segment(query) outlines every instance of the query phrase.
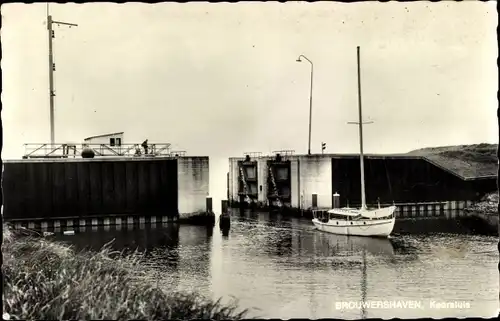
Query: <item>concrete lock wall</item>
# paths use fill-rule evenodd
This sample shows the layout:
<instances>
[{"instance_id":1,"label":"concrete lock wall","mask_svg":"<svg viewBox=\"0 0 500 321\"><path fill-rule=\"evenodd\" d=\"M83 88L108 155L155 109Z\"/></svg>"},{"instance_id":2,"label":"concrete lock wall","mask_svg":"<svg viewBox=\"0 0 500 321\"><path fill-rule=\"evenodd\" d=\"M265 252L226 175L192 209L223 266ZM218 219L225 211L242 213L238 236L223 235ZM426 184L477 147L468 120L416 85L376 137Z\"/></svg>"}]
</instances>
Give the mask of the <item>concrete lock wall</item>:
<instances>
[{"instance_id":1,"label":"concrete lock wall","mask_svg":"<svg viewBox=\"0 0 500 321\"><path fill-rule=\"evenodd\" d=\"M376 205L378 199L382 205L394 202L401 205L397 208L404 212L406 208L400 204L420 203L426 208L433 205L428 202L444 202L452 204L456 201L476 201L483 195L496 189L496 182L495 178L478 180L465 180L419 157L396 155L368 155L365 160L366 199L368 204ZM313 194L317 194L317 207L332 207L333 193L338 192L340 196L340 206L359 206L360 200L360 180L359 155L344 155L328 154L326 155L294 155L285 157L290 161L290 170L291 206L295 208L310 209L313 204ZM261 205L267 205L268 183L269 170L267 162L276 157L270 156L257 158L257 171L259 189L258 200ZM231 158L230 163L230 186L230 200L238 202L238 179L239 175L237 162L244 158ZM445 205L444 210L452 206ZM282 174L278 171L276 177ZM412 212L411 207L407 211Z\"/></svg>"},{"instance_id":2,"label":"concrete lock wall","mask_svg":"<svg viewBox=\"0 0 500 321\"><path fill-rule=\"evenodd\" d=\"M181 218L193 213L205 212L206 208L206 199L209 195L209 157L181 157L177 159L178 179L178 210Z\"/></svg>"},{"instance_id":3,"label":"concrete lock wall","mask_svg":"<svg viewBox=\"0 0 500 321\"><path fill-rule=\"evenodd\" d=\"M317 207L332 207L332 186L331 181L332 173L331 158L320 155L305 155L303 156L298 156L298 183L297 183L300 194L300 199L299 204L301 204L300 208L307 209L311 208L313 204L312 199L312 194L317 194ZM296 195L298 191L294 191L292 186L292 195Z\"/></svg>"},{"instance_id":4,"label":"concrete lock wall","mask_svg":"<svg viewBox=\"0 0 500 321\"><path fill-rule=\"evenodd\" d=\"M238 161L241 161L245 159L243 158L230 158L229 163L229 199L234 202L239 200L238 196L239 178L239 172Z\"/></svg>"},{"instance_id":5,"label":"concrete lock wall","mask_svg":"<svg viewBox=\"0 0 500 321\"><path fill-rule=\"evenodd\" d=\"M257 162L258 172L258 183L259 187L258 198L258 202L259 202L263 204L267 204L268 200L267 198L268 190L268 183L267 179L268 177L268 173L267 158L259 158Z\"/></svg>"},{"instance_id":6,"label":"concrete lock wall","mask_svg":"<svg viewBox=\"0 0 500 321\"><path fill-rule=\"evenodd\" d=\"M297 208L302 208L306 209L312 207L312 194L317 194L318 207L330 207L332 198L331 177L331 158L318 155L300 155L298 156L287 156L286 159L290 161L290 182L291 206ZM267 162L275 157L261 157L257 159L258 195L258 201L263 205L268 205L268 182L269 170ZM244 160L242 158L229 158L229 197L231 201L239 202L238 192L239 174L238 161ZM277 175L284 175L284 169L283 173L278 170Z\"/></svg>"},{"instance_id":7,"label":"concrete lock wall","mask_svg":"<svg viewBox=\"0 0 500 321\"><path fill-rule=\"evenodd\" d=\"M291 166L290 164L291 186L291 207L296 208L300 208L302 203L301 200L301 192L299 176L300 176L299 163L298 157L290 160Z\"/></svg>"}]
</instances>

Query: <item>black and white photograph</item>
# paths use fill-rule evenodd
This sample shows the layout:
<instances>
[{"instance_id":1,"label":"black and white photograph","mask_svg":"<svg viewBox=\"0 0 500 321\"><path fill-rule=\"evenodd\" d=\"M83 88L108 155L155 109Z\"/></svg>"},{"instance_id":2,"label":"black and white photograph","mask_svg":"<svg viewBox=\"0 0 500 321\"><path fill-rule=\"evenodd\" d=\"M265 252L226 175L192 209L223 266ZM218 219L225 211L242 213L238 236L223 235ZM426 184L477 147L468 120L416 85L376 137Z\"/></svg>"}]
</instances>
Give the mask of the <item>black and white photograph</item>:
<instances>
[{"instance_id":1,"label":"black and white photograph","mask_svg":"<svg viewBox=\"0 0 500 321\"><path fill-rule=\"evenodd\" d=\"M118 320L203 319L226 320L257 319L386 319L498 317L500 310L499 238L499 137L497 1L373 1L193 2L167 2L3 3L1 7L1 151L3 320Z\"/></svg>"}]
</instances>

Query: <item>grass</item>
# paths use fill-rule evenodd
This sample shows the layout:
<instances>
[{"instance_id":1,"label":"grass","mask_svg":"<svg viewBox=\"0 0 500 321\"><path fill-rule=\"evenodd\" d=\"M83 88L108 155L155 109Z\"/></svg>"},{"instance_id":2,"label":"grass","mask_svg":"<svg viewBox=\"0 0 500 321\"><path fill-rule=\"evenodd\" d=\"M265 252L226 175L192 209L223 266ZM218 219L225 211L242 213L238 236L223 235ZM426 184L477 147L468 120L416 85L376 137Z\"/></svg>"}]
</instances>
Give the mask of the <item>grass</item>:
<instances>
[{"instance_id":1,"label":"grass","mask_svg":"<svg viewBox=\"0 0 500 321\"><path fill-rule=\"evenodd\" d=\"M482 198L481 201L474 204L467 208L466 211L470 212L499 215L498 214L499 195L498 191L494 191L496 192L489 193Z\"/></svg>"},{"instance_id":2,"label":"grass","mask_svg":"<svg viewBox=\"0 0 500 321\"><path fill-rule=\"evenodd\" d=\"M76 252L71 248L60 243L49 241L41 237L20 236L4 226L2 247L3 257L2 273L3 277L3 314L8 313L11 319L108 319L112 320L147 319L241 319L247 314L246 310L239 311L234 301L226 306L219 301L209 301L196 294L187 294L161 289L151 282L147 281L147 274L140 264L141 256L138 252L126 257L121 253L113 252L106 246L98 252Z\"/></svg>"},{"instance_id":3,"label":"grass","mask_svg":"<svg viewBox=\"0 0 500 321\"><path fill-rule=\"evenodd\" d=\"M407 154L422 156L444 168L449 170L464 178L472 178L484 176L496 177L498 169L497 153L498 145L494 144L483 144L466 145L425 148L412 151Z\"/></svg>"},{"instance_id":4,"label":"grass","mask_svg":"<svg viewBox=\"0 0 500 321\"><path fill-rule=\"evenodd\" d=\"M480 144L470 145L450 146L429 148L425 148L416 150L409 153L417 153L425 155L432 154L439 154L446 157L459 158L464 160L476 162L487 163L491 162L496 163L497 161L497 150L498 146L495 144L487 144L484 143Z\"/></svg>"}]
</instances>

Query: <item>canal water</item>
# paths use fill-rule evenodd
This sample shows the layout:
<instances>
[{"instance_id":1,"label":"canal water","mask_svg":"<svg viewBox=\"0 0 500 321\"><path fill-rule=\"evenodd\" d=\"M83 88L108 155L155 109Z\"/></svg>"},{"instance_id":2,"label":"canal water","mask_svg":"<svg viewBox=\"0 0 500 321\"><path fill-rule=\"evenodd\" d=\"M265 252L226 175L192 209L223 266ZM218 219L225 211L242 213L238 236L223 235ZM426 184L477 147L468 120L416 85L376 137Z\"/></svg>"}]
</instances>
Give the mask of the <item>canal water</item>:
<instances>
[{"instance_id":1,"label":"canal water","mask_svg":"<svg viewBox=\"0 0 500 321\"><path fill-rule=\"evenodd\" d=\"M117 250L138 249L146 253L144 268L149 270L153 281L168 290L195 291L211 299L223 298L226 302L236 297L240 307L250 309L249 316L267 318L341 318L356 319L360 318L467 317L490 317L498 315L499 299L498 289L499 283L497 237L466 234L450 220L429 219L397 222L396 235L389 240L338 236L315 231L308 220L282 217L276 214L242 211L234 211L230 231L220 232L218 225L213 228L165 223L156 225L97 227L77 230L75 235L56 234L55 238L74 245L77 249L90 248L96 249L113 240L111 246ZM432 233L420 234L418 224L434 227Z\"/></svg>"}]
</instances>

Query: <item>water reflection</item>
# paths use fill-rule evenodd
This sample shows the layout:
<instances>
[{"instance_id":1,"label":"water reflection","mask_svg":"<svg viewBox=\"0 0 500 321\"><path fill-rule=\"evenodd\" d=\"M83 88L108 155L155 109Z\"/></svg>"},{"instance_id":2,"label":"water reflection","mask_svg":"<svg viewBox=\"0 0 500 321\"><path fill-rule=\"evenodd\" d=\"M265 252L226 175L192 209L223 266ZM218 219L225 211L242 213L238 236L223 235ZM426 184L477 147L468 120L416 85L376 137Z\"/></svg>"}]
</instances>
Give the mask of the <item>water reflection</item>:
<instances>
[{"instance_id":1,"label":"water reflection","mask_svg":"<svg viewBox=\"0 0 500 321\"><path fill-rule=\"evenodd\" d=\"M362 274L361 281L361 302L364 303L366 302L367 292L367 278L366 257L366 251L364 248L362 252L363 254ZM361 305L361 317L362 319L366 319L367 312L365 306L366 305Z\"/></svg>"},{"instance_id":2,"label":"water reflection","mask_svg":"<svg viewBox=\"0 0 500 321\"><path fill-rule=\"evenodd\" d=\"M224 239L228 239L229 237L230 228L223 228L225 229L221 229L221 233Z\"/></svg>"},{"instance_id":3,"label":"water reflection","mask_svg":"<svg viewBox=\"0 0 500 321\"><path fill-rule=\"evenodd\" d=\"M430 235L438 233L448 233L473 234L494 235L486 228L476 220L470 217L464 217L462 213L460 217L452 218L447 216L443 217L413 218L397 219L395 225L393 234L409 235L408 234Z\"/></svg>"},{"instance_id":4,"label":"water reflection","mask_svg":"<svg viewBox=\"0 0 500 321\"><path fill-rule=\"evenodd\" d=\"M157 225L155 224L128 225L80 227L75 229L75 235L58 235L57 239L62 241L71 243L77 250L100 250L105 244L109 244L110 248L117 251L124 250L128 252L136 250L149 254L153 249L160 248L175 248L179 243L179 225L174 223L165 223Z\"/></svg>"},{"instance_id":5,"label":"water reflection","mask_svg":"<svg viewBox=\"0 0 500 321\"><path fill-rule=\"evenodd\" d=\"M81 247L99 247L114 238L113 248L143 249L148 255L147 267L154 269L154 276L164 288L191 291L195 290L211 299L237 297L243 308L259 308L250 315L268 318L367 318L371 317L392 318L467 316L492 316L498 309L498 292L492 284L498 284L496 238L454 234L402 235L387 239L378 239L327 234L314 230L310 221L247 210L232 212L230 230L220 230L218 223L214 228L171 224L113 227L106 230L90 228L73 236L56 236ZM466 310L434 309L412 310L396 309L386 310L365 308L346 310L337 309L334 303L344 301L366 302L372 300L429 300L433 298L440 300L467 300L473 302L473 308Z\"/></svg>"}]
</instances>

